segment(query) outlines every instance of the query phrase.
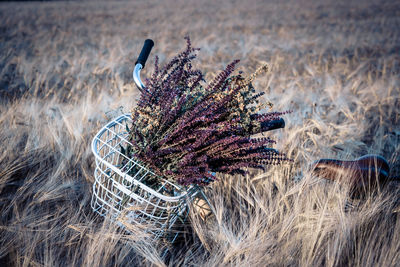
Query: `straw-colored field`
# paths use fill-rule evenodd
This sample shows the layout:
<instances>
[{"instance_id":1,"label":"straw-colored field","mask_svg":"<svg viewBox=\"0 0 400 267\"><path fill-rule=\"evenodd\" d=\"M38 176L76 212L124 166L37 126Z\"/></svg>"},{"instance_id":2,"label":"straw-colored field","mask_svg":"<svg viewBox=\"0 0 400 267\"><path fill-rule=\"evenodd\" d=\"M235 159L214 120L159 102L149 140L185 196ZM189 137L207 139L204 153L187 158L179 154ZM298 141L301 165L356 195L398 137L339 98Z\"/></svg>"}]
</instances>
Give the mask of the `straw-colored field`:
<instances>
[{"instance_id":1,"label":"straw-colored field","mask_svg":"<svg viewBox=\"0 0 400 267\"><path fill-rule=\"evenodd\" d=\"M135 266L139 265L232 266L398 266L400 259L400 183L394 181L381 191L360 201L348 199L347 188L310 175L309 164L319 158L353 159L368 153L380 154L390 162L392 176L400 175L400 8L398 1L256 1L167 1L160 1L0 3L0 266ZM185 47L184 35L189 35L194 46L201 48L196 65L210 79L234 59L241 59L240 68L247 75L267 61L272 71L257 79L256 88L267 92L265 100L274 102L274 110L294 110L285 116L286 128L270 133L278 142L276 147L291 156L293 163L272 167L266 172L243 178L223 176L207 192L217 214L206 223L194 219L188 228L187 243L179 242L171 249L167 261L152 245L139 243L140 235L121 235L115 225L104 222L91 211L90 202L93 181L94 159L90 149L91 138L107 121L122 110L127 112L135 105L138 94L131 77L133 66L145 38L153 38L156 44L141 77L147 77L153 71L154 55L159 55L162 64Z\"/></svg>"}]
</instances>

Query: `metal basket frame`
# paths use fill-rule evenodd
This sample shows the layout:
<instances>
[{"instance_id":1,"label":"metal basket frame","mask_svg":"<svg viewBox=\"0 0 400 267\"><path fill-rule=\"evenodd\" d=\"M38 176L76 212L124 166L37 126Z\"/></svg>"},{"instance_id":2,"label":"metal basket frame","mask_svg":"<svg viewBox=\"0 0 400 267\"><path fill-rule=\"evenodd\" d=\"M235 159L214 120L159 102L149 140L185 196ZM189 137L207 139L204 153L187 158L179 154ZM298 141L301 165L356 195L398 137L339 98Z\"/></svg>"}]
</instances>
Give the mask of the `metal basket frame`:
<instances>
[{"instance_id":1,"label":"metal basket frame","mask_svg":"<svg viewBox=\"0 0 400 267\"><path fill-rule=\"evenodd\" d=\"M133 225L137 224L145 227L145 231L151 234L153 239L157 239L170 233L178 219L185 222L188 213L189 203L201 190L194 186L185 188L170 182L158 176L159 185L155 188L151 188L145 184L147 178L152 177L157 177L157 175L134 159L126 157L121 151L121 147L125 148L132 144L128 139L128 131L132 121L130 114L122 114L105 125L94 137L92 143L92 151L95 156L96 168L94 174L95 178L91 203L92 209L102 216L109 216L115 220L122 220ZM127 173L134 173L133 176ZM172 239L176 239L176 234Z\"/></svg>"}]
</instances>

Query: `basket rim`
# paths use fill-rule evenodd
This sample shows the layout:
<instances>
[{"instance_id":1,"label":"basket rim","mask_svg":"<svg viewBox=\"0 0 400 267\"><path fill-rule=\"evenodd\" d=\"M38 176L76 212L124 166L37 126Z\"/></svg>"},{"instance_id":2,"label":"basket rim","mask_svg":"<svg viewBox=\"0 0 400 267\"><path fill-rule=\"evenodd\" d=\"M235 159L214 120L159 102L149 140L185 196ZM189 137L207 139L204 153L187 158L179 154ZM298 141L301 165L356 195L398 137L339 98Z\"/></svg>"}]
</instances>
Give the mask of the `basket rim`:
<instances>
[{"instance_id":1,"label":"basket rim","mask_svg":"<svg viewBox=\"0 0 400 267\"><path fill-rule=\"evenodd\" d=\"M183 192L179 195L175 196L166 196L156 191L150 187L137 180L125 172L121 171L119 168L103 159L99 154L97 150L97 144L101 141L101 136L108 130L112 127L117 124L121 124L122 121L127 120L132 120L130 113L126 113L117 117L110 121L99 130L92 140L91 146L92 152L97 160L104 164L119 175L130 182L132 182L136 185L140 187L159 198L166 201L171 202L175 202L179 201L184 198L194 189L192 185L187 188L180 186L169 181L164 178L160 177L162 181L171 185ZM136 162L135 162L139 167L155 175L151 170L147 168ZM123 137L120 138L125 139L126 142L131 143Z\"/></svg>"}]
</instances>

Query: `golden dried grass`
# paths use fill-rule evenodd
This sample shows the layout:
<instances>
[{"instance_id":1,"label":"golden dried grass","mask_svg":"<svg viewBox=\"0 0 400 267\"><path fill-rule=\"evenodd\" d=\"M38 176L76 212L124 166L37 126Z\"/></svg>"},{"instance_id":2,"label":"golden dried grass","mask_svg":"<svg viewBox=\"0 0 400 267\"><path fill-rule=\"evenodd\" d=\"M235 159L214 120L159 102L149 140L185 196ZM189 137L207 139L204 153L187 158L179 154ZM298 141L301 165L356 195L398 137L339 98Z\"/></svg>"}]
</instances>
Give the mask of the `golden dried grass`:
<instances>
[{"instance_id":1,"label":"golden dried grass","mask_svg":"<svg viewBox=\"0 0 400 267\"><path fill-rule=\"evenodd\" d=\"M105 112L123 107L129 112L138 93L131 79L132 65L145 38L150 37L156 41L155 53L164 62L184 47L183 35L189 34L194 45L202 48L197 65L210 77L233 59L242 59L240 69L248 73L267 62L272 69L267 75L256 80L256 87L265 91L277 110L294 110L286 119L286 128L272 133L278 141L279 149L286 152L294 161L293 165L273 166L268 171L243 178L226 179L222 178L207 192L216 214L215 222L206 224L194 216L186 242L180 242L171 251L168 265L301 266L394 266L400 261L399 187L394 181L382 192L369 196L363 201L348 201L346 187L310 176L307 164L318 158L354 158L367 153L379 154L389 159L393 174L399 175L400 131L400 83L399 74L400 8L395 2L386 1L355 3L347 1L327 1L317 4L311 1L291 1L275 3L254 0L240 2L172 1L98 2L0 3L0 96L0 177L1 223L0 256L2 262L18 266L34 266L83 265L90 266L141 265L166 265L157 248L140 243L140 235L125 235L113 225L95 216L89 206L94 163L89 146L92 135L113 115ZM152 69L150 59L142 76L148 76Z\"/></svg>"}]
</instances>

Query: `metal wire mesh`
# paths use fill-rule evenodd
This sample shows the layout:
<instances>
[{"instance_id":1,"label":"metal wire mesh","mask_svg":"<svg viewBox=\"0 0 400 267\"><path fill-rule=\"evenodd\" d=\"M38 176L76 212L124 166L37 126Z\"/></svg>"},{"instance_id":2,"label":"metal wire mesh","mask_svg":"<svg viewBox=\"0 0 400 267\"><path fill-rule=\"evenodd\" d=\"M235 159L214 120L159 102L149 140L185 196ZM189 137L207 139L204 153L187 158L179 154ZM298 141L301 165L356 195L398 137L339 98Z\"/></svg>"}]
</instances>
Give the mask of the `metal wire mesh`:
<instances>
[{"instance_id":1,"label":"metal wire mesh","mask_svg":"<svg viewBox=\"0 0 400 267\"><path fill-rule=\"evenodd\" d=\"M124 114L113 120L103 127L94 138L92 144L92 149L96 160L95 179L91 204L94 211L103 216L110 214L113 219L118 219L130 224L143 226L146 232L150 233L154 239L163 236L172 229L177 220L184 221L187 215L188 203L198 192L195 188L185 189L159 177L154 173L140 164L135 160L125 156L122 150L132 144L128 140L129 125L133 124L129 114ZM149 181L156 181L150 187Z\"/></svg>"}]
</instances>

